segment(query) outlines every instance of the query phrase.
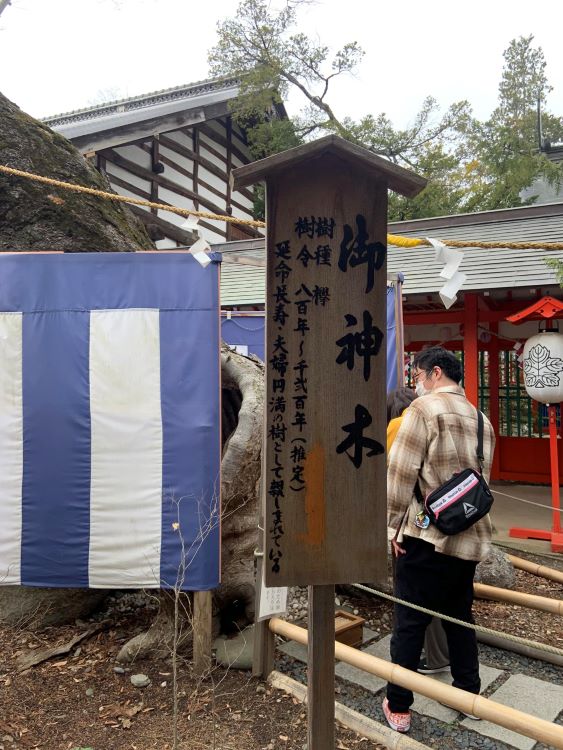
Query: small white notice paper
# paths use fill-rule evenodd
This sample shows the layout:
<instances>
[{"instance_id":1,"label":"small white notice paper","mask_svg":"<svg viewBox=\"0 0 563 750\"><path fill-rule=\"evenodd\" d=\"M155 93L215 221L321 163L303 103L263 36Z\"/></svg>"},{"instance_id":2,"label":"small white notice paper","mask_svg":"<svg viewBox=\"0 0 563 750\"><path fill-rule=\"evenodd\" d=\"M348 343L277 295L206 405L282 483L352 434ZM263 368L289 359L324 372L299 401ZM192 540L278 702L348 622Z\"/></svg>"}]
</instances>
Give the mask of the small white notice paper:
<instances>
[{"instance_id":1,"label":"small white notice paper","mask_svg":"<svg viewBox=\"0 0 563 750\"><path fill-rule=\"evenodd\" d=\"M262 577L259 601L258 621L266 619L274 615L283 614L287 611L287 601L288 587L265 587L264 580Z\"/></svg>"}]
</instances>

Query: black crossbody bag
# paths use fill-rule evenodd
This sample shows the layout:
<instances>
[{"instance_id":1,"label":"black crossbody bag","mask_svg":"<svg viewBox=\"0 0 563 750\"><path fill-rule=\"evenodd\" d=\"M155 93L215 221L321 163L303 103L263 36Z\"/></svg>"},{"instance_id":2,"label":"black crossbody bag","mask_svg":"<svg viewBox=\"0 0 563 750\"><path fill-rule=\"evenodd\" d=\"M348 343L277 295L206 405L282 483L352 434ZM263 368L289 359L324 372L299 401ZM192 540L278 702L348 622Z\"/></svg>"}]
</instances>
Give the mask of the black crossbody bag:
<instances>
[{"instance_id":1,"label":"black crossbody bag","mask_svg":"<svg viewBox=\"0 0 563 750\"><path fill-rule=\"evenodd\" d=\"M484 424L482 412L477 410L478 427L477 432L477 455L479 470L467 468L453 475L452 478L424 498L417 480L415 487L415 495L423 507L422 515L427 516L430 523L445 535L455 535L469 528L482 518L489 512L493 502L493 497L489 487L482 475L484 460L483 448Z\"/></svg>"}]
</instances>

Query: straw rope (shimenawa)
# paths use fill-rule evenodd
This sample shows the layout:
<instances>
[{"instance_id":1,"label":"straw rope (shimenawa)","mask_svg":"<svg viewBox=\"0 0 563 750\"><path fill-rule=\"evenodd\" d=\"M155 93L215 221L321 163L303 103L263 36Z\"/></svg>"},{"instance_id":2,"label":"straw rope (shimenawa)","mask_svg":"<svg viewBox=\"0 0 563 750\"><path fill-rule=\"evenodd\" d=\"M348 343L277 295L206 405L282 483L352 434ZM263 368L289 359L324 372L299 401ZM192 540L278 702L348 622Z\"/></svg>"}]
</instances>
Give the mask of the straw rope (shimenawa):
<instances>
[{"instance_id":1,"label":"straw rope (shimenawa)","mask_svg":"<svg viewBox=\"0 0 563 750\"><path fill-rule=\"evenodd\" d=\"M241 219L227 215L221 215L188 209L118 194L62 181L42 176L5 166L0 165L0 172L14 176L21 177L75 192L79 192L114 201L150 207L171 212L183 216L195 216L212 220L222 221L258 227L264 227L265 223L261 221Z\"/></svg>"},{"instance_id":2,"label":"straw rope (shimenawa)","mask_svg":"<svg viewBox=\"0 0 563 750\"><path fill-rule=\"evenodd\" d=\"M154 208L184 216L195 216L210 220L231 223L259 228L263 228L267 225L263 221L239 218L224 214L217 214L184 208L127 196L50 178L3 165L0 165L0 172L75 192L80 192L109 200ZM460 248L479 248L492 249L496 248L558 250L563 249L563 242L529 242L483 241L475 240L465 241L449 239L442 239L443 243L451 247ZM412 238L391 234L387 234L387 242L392 245L405 248L426 247L430 246L429 241L424 238Z\"/></svg>"}]
</instances>

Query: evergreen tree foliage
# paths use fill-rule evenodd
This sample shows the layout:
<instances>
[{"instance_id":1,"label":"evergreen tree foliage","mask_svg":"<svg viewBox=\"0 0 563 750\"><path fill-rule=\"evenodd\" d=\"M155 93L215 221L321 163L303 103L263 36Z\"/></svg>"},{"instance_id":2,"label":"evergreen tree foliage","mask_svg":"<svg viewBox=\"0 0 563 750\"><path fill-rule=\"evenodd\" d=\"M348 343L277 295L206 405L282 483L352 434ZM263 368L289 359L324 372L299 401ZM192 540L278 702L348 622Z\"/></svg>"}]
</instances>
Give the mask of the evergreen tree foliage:
<instances>
[{"instance_id":1,"label":"evergreen tree foliage","mask_svg":"<svg viewBox=\"0 0 563 750\"><path fill-rule=\"evenodd\" d=\"M236 16L218 23L218 42L209 54L210 71L213 75L238 77L241 82L240 94L234 102L233 115L248 134L253 157L262 158L328 133L335 133L429 179L429 186L412 200L394 194L390 196L389 217L393 220L410 219L522 205L521 192L539 179L546 179L552 184L560 184L563 169L548 160L538 141L537 106L541 104L545 141L563 141L563 119L545 111L546 98L551 88L547 81L545 60L541 48L534 48L532 35L512 40L504 53L505 63L500 83L498 104L488 120L481 122L474 117L469 102L459 101L443 112L434 98L427 96L411 125L404 129L396 129L385 113L368 114L357 120L338 117L329 102L328 95L333 78L355 72L364 54L356 42L349 42L334 54L322 43L295 30L298 10L311 0L286 0L279 11L274 9L267 0L241 0ZM290 119L278 116L283 112L283 101L291 90L299 90L306 104L299 115Z\"/></svg>"},{"instance_id":2,"label":"evergreen tree foliage","mask_svg":"<svg viewBox=\"0 0 563 750\"><path fill-rule=\"evenodd\" d=\"M551 90L545 73L546 63L541 48L534 49L532 45L533 39L532 35L512 40L504 53L505 63L499 87L498 105L487 122L473 122L468 131L468 147L473 156L473 176L470 182L467 200L467 209L471 211L513 207L523 203L520 194L523 189L532 186L535 180L543 178L551 184L560 184L562 175L561 168L550 161L540 148L538 128L538 101L541 111L545 109L546 97ZM546 142L555 142L563 140L563 118L542 111L543 138L542 149Z\"/></svg>"}]
</instances>

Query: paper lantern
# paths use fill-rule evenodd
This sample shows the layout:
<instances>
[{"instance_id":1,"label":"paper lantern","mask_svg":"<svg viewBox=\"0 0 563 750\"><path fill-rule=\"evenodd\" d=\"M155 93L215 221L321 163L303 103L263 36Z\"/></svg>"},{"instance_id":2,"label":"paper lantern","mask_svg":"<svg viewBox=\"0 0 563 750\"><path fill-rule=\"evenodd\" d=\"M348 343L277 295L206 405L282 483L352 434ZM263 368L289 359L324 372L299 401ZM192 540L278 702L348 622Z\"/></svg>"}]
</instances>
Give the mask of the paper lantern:
<instances>
[{"instance_id":1,"label":"paper lantern","mask_svg":"<svg viewBox=\"0 0 563 750\"><path fill-rule=\"evenodd\" d=\"M524 367L524 380L527 393L532 398L542 403L556 404L563 401L563 335L555 331L547 331L538 334L527 340L524 347L523 361Z\"/></svg>"}]
</instances>

